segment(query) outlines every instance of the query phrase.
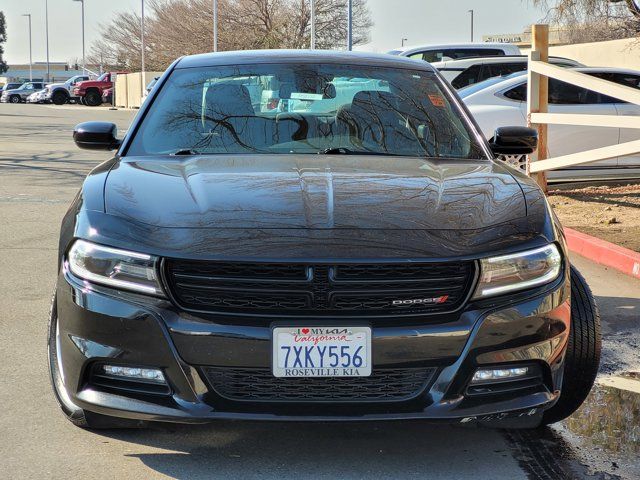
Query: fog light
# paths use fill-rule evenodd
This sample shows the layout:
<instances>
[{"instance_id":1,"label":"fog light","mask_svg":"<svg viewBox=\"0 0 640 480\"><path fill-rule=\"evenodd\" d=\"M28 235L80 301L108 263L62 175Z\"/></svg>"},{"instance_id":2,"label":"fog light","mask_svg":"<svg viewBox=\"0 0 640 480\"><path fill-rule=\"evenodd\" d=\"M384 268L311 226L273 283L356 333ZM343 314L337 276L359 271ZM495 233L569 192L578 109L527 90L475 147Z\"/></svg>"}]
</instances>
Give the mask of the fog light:
<instances>
[{"instance_id":1,"label":"fog light","mask_svg":"<svg viewBox=\"0 0 640 480\"><path fill-rule=\"evenodd\" d=\"M155 383L164 384L166 383L165 378L161 370L143 368L108 365L102 365L103 374L115 377L129 378L131 379L147 381Z\"/></svg>"},{"instance_id":2,"label":"fog light","mask_svg":"<svg viewBox=\"0 0 640 480\"><path fill-rule=\"evenodd\" d=\"M516 368L492 369L478 369L473 376L471 383L476 383L499 380L510 379L514 379L525 376L529 373L529 367L518 367Z\"/></svg>"}]
</instances>

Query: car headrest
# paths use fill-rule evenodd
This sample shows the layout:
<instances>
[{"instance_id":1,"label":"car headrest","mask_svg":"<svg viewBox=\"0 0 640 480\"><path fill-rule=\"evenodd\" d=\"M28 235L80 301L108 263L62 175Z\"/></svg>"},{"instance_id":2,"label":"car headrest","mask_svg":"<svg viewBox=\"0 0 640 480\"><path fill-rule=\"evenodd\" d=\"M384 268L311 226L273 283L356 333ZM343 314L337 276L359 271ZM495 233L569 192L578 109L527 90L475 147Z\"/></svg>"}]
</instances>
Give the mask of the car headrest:
<instances>
[{"instance_id":1,"label":"car headrest","mask_svg":"<svg viewBox=\"0 0 640 480\"><path fill-rule=\"evenodd\" d=\"M213 118L222 116L226 117L247 116L251 116L255 115L248 89L243 85L227 83L217 83L208 88L205 96L206 106L206 113L208 117Z\"/></svg>"},{"instance_id":2,"label":"car headrest","mask_svg":"<svg viewBox=\"0 0 640 480\"><path fill-rule=\"evenodd\" d=\"M279 98L284 99L290 99L292 93L295 89L294 84L289 82L284 82L280 84L279 93Z\"/></svg>"}]
</instances>

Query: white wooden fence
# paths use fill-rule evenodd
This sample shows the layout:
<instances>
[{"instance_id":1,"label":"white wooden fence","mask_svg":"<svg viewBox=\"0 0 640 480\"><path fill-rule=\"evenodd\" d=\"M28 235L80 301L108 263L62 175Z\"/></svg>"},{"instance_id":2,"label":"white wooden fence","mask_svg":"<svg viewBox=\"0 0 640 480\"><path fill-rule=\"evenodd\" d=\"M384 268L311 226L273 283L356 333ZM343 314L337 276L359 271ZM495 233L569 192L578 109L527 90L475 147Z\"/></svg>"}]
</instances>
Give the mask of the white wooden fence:
<instances>
[{"instance_id":1,"label":"white wooden fence","mask_svg":"<svg viewBox=\"0 0 640 480\"><path fill-rule=\"evenodd\" d=\"M537 45L541 47L536 50L536 26L542 36L547 32L546 25L534 25L534 49L529 53L528 72L528 94L527 115L529 124L534 127L538 127L540 149L528 158L527 172L535 176L539 184L546 189L546 179L540 172L633 154L640 153L640 140L628 142L546 159L547 130L544 126L550 124L640 129L640 116L631 116L547 113L547 105L548 85L544 78L552 78L630 103L640 106L640 91L631 87L618 84L589 75L553 65L540 59L548 57L548 42L543 38Z\"/></svg>"}]
</instances>

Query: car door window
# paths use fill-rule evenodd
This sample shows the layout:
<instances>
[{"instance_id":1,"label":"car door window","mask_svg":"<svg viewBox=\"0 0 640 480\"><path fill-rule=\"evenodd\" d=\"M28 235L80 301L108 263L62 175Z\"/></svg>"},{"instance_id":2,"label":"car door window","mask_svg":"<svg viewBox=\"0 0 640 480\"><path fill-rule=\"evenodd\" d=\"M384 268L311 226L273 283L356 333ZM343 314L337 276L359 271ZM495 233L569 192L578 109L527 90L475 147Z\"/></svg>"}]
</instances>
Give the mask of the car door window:
<instances>
[{"instance_id":1,"label":"car door window","mask_svg":"<svg viewBox=\"0 0 640 480\"><path fill-rule=\"evenodd\" d=\"M592 104L598 103L598 94L594 92L581 87L557 80L552 78L553 79L549 79L549 91L548 104L569 105Z\"/></svg>"},{"instance_id":2,"label":"car door window","mask_svg":"<svg viewBox=\"0 0 640 480\"><path fill-rule=\"evenodd\" d=\"M483 57L504 56L504 51L500 49L471 48L470 48L460 48L456 49L447 49L443 50L442 55L444 57L448 57L452 59L458 59L474 57Z\"/></svg>"},{"instance_id":3,"label":"car door window","mask_svg":"<svg viewBox=\"0 0 640 480\"><path fill-rule=\"evenodd\" d=\"M638 89L640 88L640 76L638 75L621 73L605 72L598 72L596 73L589 73L589 74L602 79L633 88ZM606 95L600 93L599 99L599 103L624 104L628 102Z\"/></svg>"},{"instance_id":4,"label":"car door window","mask_svg":"<svg viewBox=\"0 0 640 480\"><path fill-rule=\"evenodd\" d=\"M444 53L442 50L431 50L430 51L420 52L419 54L415 54L415 55L419 55L421 56L423 60L433 63L442 61L442 60Z\"/></svg>"},{"instance_id":5,"label":"car door window","mask_svg":"<svg viewBox=\"0 0 640 480\"><path fill-rule=\"evenodd\" d=\"M488 64L484 66L487 71L486 78L509 75L513 73L526 70L527 66L527 62L513 62L509 63Z\"/></svg>"},{"instance_id":6,"label":"car door window","mask_svg":"<svg viewBox=\"0 0 640 480\"><path fill-rule=\"evenodd\" d=\"M548 103L551 105L580 105L595 104L599 103L599 94L590 90L563 82L555 79L549 79L549 90ZM525 82L510 89L503 93L504 97L517 101L523 102L527 101L527 83Z\"/></svg>"},{"instance_id":7,"label":"car door window","mask_svg":"<svg viewBox=\"0 0 640 480\"><path fill-rule=\"evenodd\" d=\"M410 55L410 58L420 58L422 55L422 59L428 62L438 62L450 59L460 59L474 57L504 56L505 54L503 50L497 49L473 48L460 48L456 49L430 50Z\"/></svg>"},{"instance_id":8,"label":"car door window","mask_svg":"<svg viewBox=\"0 0 640 480\"><path fill-rule=\"evenodd\" d=\"M477 83L482 80L481 75L482 65L478 64L472 66L468 68L457 76L451 83L453 87L457 89L461 88Z\"/></svg>"},{"instance_id":9,"label":"car door window","mask_svg":"<svg viewBox=\"0 0 640 480\"><path fill-rule=\"evenodd\" d=\"M527 101L527 84L526 82L513 87L502 94L507 98L515 101L522 102Z\"/></svg>"}]
</instances>

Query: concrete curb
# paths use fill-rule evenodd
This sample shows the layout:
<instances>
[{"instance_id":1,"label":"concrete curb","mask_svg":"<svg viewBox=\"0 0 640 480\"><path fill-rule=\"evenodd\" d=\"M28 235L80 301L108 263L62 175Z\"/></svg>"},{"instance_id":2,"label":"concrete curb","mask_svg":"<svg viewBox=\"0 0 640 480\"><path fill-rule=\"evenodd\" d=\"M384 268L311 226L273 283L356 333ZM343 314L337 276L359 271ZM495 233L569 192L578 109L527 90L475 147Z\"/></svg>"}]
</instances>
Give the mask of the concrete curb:
<instances>
[{"instance_id":1,"label":"concrete curb","mask_svg":"<svg viewBox=\"0 0 640 480\"><path fill-rule=\"evenodd\" d=\"M610 267L630 276L640 279L640 253L619 246L614 244L568 228L564 228L564 230L569 250L587 258L599 264Z\"/></svg>"}]
</instances>

